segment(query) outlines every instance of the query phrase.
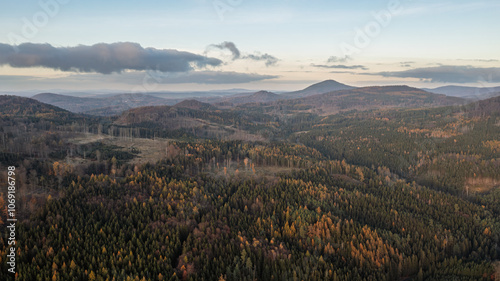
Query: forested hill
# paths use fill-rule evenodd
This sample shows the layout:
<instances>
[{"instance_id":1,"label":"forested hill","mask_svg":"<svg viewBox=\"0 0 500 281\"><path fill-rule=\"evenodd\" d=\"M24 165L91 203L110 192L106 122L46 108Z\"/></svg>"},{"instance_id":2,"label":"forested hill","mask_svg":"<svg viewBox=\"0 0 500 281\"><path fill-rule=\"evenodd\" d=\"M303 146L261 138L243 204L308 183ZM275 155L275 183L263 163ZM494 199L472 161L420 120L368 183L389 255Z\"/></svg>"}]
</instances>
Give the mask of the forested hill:
<instances>
[{"instance_id":1,"label":"forested hill","mask_svg":"<svg viewBox=\"0 0 500 281\"><path fill-rule=\"evenodd\" d=\"M219 103L218 101L217 104L224 104L224 103L233 105L237 105L251 103L263 103L270 102L282 99L284 98L283 95L279 95L271 92L265 91L260 91L253 94L244 96L239 96L226 98L222 99Z\"/></svg>"},{"instance_id":2,"label":"forested hill","mask_svg":"<svg viewBox=\"0 0 500 281\"><path fill-rule=\"evenodd\" d=\"M471 116L481 117L494 116L499 116L500 114L500 96L499 96L476 102L470 104L465 107L465 111Z\"/></svg>"},{"instance_id":3,"label":"forested hill","mask_svg":"<svg viewBox=\"0 0 500 281\"><path fill-rule=\"evenodd\" d=\"M302 90L287 93L281 94L285 98L290 98L290 99L310 96L334 91L355 89L356 88L345 84L343 84L334 80L326 80L321 82L314 84Z\"/></svg>"},{"instance_id":4,"label":"forested hill","mask_svg":"<svg viewBox=\"0 0 500 281\"><path fill-rule=\"evenodd\" d=\"M336 91L296 99L276 101L273 105L290 110L303 110L317 112L324 114L330 114L348 110L365 110L381 108L407 108L436 107L450 105L466 104L466 100L459 98L430 93L422 90L405 86L382 86L380 87L368 87Z\"/></svg>"},{"instance_id":5,"label":"forested hill","mask_svg":"<svg viewBox=\"0 0 500 281\"><path fill-rule=\"evenodd\" d=\"M2 95L0 98L0 116L7 117L36 117L54 119L66 119L70 117L74 117L76 115L68 111L52 105L46 104L30 98L6 95Z\"/></svg>"},{"instance_id":6,"label":"forested hill","mask_svg":"<svg viewBox=\"0 0 500 281\"><path fill-rule=\"evenodd\" d=\"M174 105L174 107L182 108L186 108L198 110L214 110L217 108L210 104L198 101L193 99L188 99L190 100L185 100Z\"/></svg>"},{"instance_id":7,"label":"forested hill","mask_svg":"<svg viewBox=\"0 0 500 281\"><path fill-rule=\"evenodd\" d=\"M268 127L267 123L272 120L271 116L259 113L253 113L235 110L220 110L210 105L196 101L185 101L175 106L165 106L143 107L128 110L121 114L114 122L115 125L136 127L145 132L155 131L157 136L159 135L167 137L183 135L187 135L196 137L215 138L246 139L262 140L265 138L254 134L258 132L264 130Z\"/></svg>"}]
</instances>

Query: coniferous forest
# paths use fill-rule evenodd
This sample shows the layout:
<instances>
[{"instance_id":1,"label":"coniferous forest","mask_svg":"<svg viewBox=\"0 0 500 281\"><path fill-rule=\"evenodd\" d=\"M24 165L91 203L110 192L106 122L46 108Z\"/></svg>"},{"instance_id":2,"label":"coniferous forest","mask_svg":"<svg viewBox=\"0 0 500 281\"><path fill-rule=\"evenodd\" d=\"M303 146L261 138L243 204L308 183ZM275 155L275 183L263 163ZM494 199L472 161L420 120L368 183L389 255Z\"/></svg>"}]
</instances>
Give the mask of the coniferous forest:
<instances>
[{"instance_id":1,"label":"coniferous forest","mask_svg":"<svg viewBox=\"0 0 500 281\"><path fill-rule=\"evenodd\" d=\"M2 96L0 119L2 141L0 153L1 185L7 185L7 167L15 165L17 186L16 275L8 273L7 198L5 192L0 199L0 280L332 280L498 280L500 268L500 111L488 109L480 102L462 106L427 108L391 108L343 111L330 115L278 105L253 104L227 109L152 108L131 110L119 116L98 117L73 113L28 99ZM194 120L206 120L203 124L193 125Z\"/></svg>"}]
</instances>

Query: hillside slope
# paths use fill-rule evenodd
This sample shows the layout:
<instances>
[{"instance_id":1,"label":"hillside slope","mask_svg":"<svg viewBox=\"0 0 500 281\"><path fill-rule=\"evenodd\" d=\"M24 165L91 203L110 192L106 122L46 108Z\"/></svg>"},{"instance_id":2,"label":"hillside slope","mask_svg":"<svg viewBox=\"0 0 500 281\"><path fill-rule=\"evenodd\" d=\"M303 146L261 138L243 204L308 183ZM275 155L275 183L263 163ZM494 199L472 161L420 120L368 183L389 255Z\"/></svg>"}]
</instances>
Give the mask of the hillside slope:
<instances>
[{"instance_id":1,"label":"hillside slope","mask_svg":"<svg viewBox=\"0 0 500 281\"><path fill-rule=\"evenodd\" d=\"M70 112L61 108L48 104L43 103L33 99L29 98L14 96L4 95L0 95L0 116L6 116L13 117L11 116L24 117L41 117L50 119L59 118L68 118L74 115Z\"/></svg>"}]
</instances>

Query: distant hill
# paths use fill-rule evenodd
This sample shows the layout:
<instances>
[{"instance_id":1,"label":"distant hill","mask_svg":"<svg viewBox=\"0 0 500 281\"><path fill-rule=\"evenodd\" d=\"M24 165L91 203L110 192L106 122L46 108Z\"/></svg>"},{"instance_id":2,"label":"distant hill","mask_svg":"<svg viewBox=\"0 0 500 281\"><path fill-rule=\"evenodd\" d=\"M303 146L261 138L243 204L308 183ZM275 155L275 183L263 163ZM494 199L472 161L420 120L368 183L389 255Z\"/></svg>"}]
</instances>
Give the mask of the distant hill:
<instances>
[{"instance_id":1,"label":"distant hill","mask_svg":"<svg viewBox=\"0 0 500 281\"><path fill-rule=\"evenodd\" d=\"M202 102L192 99L188 100L185 100L181 102L174 105L174 107L182 108L186 108L198 110L207 110L216 109L215 107L207 103Z\"/></svg>"},{"instance_id":2,"label":"distant hill","mask_svg":"<svg viewBox=\"0 0 500 281\"><path fill-rule=\"evenodd\" d=\"M155 128L162 131L168 131L172 134L184 134L183 132L199 137L212 137L226 139L231 139L261 141L265 139L262 136L255 134L251 131L257 121L243 112L236 112L228 110L220 110L215 107L210 105L206 108L207 104L195 101L189 100L174 106L150 106L131 109L123 112L115 122L116 125L131 125L150 129ZM185 106L204 108L200 110L186 107ZM267 118L261 122L268 122Z\"/></svg>"},{"instance_id":3,"label":"distant hill","mask_svg":"<svg viewBox=\"0 0 500 281\"><path fill-rule=\"evenodd\" d=\"M313 95L321 94L334 91L355 89L355 87L343 84L333 80L327 80L314 84L302 90L286 93L282 94L283 97L288 98L296 98L305 97Z\"/></svg>"},{"instance_id":4,"label":"distant hill","mask_svg":"<svg viewBox=\"0 0 500 281\"><path fill-rule=\"evenodd\" d=\"M84 111L95 109L98 107L102 107L102 101L99 100L95 98L83 97L78 97L49 93L43 93L33 96L32 99L45 103L53 105L67 110L72 112L79 113L86 112Z\"/></svg>"},{"instance_id":5,"label":"distant hill","mask_svg":"<svg viewBox=\"0 0 500 281\"><path fill-rule=\"evenodd\" d=\"M84 113L94 115L116 115L128 109L144 106L157 105L165 105L171 103L171 101L161 98L143 94L122 94L104 97L77 97L48 93L43 93L33 96L33 99L60 107L75 113Z\"/></svg>"},{"instance_id":6,"label":"distant hill","mask_svg":"<svg viewBox=\"0 0 500 281\"><path fill-rule=\"evenodd\" d=\"M500 96L500 87L477 87L455 86L445 86L432 89L423 89L429 92L439 94L443 94L449 96L459 97L471 99L486 99L491 97Z\"/></svg>"},{"instance_id":7,"label":"distant hill","mask_svg":"<svg viewBox=\"0 0 500 281\"><path fill-rule=\"evenodd\" d=\"M232 97L225 98L217 103L221 104L222 103L227 103L235 105L237 105L249 103L265 103L275 101L283 98L282 96L271 92L265 91L261 91L248 95L240 95Z\"/></svg>"},{"instance_id":8,"label":"distant hill","mask_svg":"<svg viewBox=\"0 0 500 281\"><path fill-rule=\"evenodd\" d=\"M33 99L29 98L14 96L2 95L0 98L0 116L4 117L5 116L14 117L12 116L21 117L37 117L51 119L65 119L74 115L71 112L52 105L43 103Z\"/></svg>"},{"instance_id":9,"label":"distant hill","mask_svg":"<svg viewBox=\"0 0 500 281\"><path fill-rule=\"evenodd\" d=\"M115 122L115 124L122 125L136 125L141 126L146 124L150 124L147 126L160 126L165 129L172 130L195 128L213 123L210 120L212 115L217 116L212 110L197 110L175 105L177 106L150 106L135 108L123 112ZM183 104L193 105L196 103L189 101ZM225 120L219 119L222 123Z\"/></svg>"},{"instance_id":10,"label":"distant hill","mask_svg":"<svg viewBox=\"0 0 500 281\"><path fill-rule=\"evenodd\" d=\"M379 108L407 108L432 107L464 104L466 101L460 98L430 93L422 90L406 86L379 86L375 87L368 87L337 91L290 100L284 100L275 102L273 106L288 110L311 111L323 114L329 114L349 110L365 110Z\"/></svg>"}]
</instances>

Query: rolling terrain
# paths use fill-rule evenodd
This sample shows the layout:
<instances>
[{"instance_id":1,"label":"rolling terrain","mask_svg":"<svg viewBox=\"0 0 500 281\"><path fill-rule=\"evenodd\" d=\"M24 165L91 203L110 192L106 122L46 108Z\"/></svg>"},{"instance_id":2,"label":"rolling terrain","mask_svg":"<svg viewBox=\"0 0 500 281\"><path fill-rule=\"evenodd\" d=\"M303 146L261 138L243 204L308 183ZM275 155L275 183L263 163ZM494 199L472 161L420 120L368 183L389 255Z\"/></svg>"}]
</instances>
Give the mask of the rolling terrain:
<instances>
[{"instance_id":1,"label":"rolling terrain","mask_svg":"<svg viewBox=\"0 0 500 281\"><path fill-rule=\"evenodd\" d=\"M143 106L172 104L176 102L149 95L141 94L122 94L105 97L77 97L61 95L49 93L44 93L33 96L33 99L49 104L51 104L75 113L83 113L101 116L107 116L119 114L127 109L139 107Z\"/></svg>"},{"instance_id":2,"label":"rolling terrain","mask_svg":"<svg viewBox=\"0 0 500 281\"><path fill-rule=\"evenodd\" d=\"M436 107L450 105L458 105L467 102L463 99L429 93L422 90L405 86L385 86L383 87L367 87L348 90L341 90L299 98L286 100L281 100L265 104L259 105L264 111L277 113L286 112L296 113L301 112L313 112L322 115L327 115L350 110L367 110L380 108L407 108Z\"/></svg>"},{"instance_id":3,"label":"rolling terrain","mask_svg":"<svg viewBox=\"0 0 500 281\"><path fill-rule=\"evenodd\" d=\"M405 86L345 89L293 99L246 103L226 108L194 100L186 100L176 104L133 108L114 116L92 116L77 114L28 98L0 96L0 169L14 165L18 174L18 216L17 239L25 245L18 248L18 280L112 280L214 280L265 280L493 280L500 255L500 99L496 98L466 104L463 99L434 94ZM4 238L0 244L0 252L5 254L9 247ZM6 263L1 263L0 280L6 273ZM0 219L4 223L7 217L1 212ZM7 183L3 172L0 183ZM0 208L5 207L5 201L0 200ZM5 223L0 228L5 233Z\"/></svg>"},{"instance_id":4,"label":"rolling terrain","mask_svg":"<svg viewBox=\"0 0 500 281\"><path fill-rule=\"evenodd\" d=\"M194 96L189 100L195 100L225 109L246 104L277 105L291 110L308 111L304 108L329 114L352 109L361 110L383 107L389 108L402 107L416 107L437 106L463 104L466 99L485 99L496 96L497 88L482 88L451 86L421 90L403 86L369 87L358 88L343 84L333 80L326 80L297 91L278 94L266 91L251 92L247 90L236 90L187 93ZM98 116L107 116L118 115L129 109L145 106L170 105L171 106L181 102L180 93L167 95L163 99L161 94L130 94L108 95L89 97L77 97L46 93L35 95L33 98L42 102L54 105L76 113L83 113Z\"/></svg>"}]
</instances>

